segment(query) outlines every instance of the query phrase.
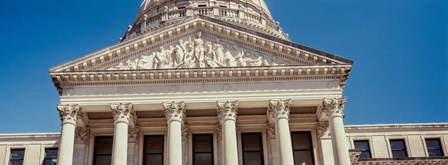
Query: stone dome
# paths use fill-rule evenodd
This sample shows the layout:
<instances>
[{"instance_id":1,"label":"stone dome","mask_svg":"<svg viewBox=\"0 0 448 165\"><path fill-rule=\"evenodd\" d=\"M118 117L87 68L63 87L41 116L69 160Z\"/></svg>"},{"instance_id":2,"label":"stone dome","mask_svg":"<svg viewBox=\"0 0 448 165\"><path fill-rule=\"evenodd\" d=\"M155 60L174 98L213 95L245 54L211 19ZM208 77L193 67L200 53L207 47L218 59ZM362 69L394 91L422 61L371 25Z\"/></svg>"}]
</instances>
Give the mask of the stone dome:
<instances>
[{"instance_id":1,"label":"stone dome","mask_svg":"<svg viewBox=\"0 0 448 165\"><path fill-rule=\"evenodd\" d=\"M286 34L282 30L277 22L273 19L265 2L265 0L144 0L141 5L136 19L133 24L129 26L128 30L122 40L126 40L165 26L177 22L193 17L203 16L221 20L230 23L246 28L270 35L279 38L289 40Z\"/></svg>"}]
</instances>

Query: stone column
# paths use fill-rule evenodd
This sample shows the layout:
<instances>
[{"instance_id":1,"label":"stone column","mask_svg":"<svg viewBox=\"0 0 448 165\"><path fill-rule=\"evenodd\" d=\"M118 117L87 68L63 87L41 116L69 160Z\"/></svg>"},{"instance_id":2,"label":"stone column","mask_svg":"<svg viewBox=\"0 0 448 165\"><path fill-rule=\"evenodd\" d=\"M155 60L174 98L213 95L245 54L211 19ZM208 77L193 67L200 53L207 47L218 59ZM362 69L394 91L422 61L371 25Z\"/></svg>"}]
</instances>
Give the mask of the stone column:
<instances>
[{"instance_id":1,"label":"stone column","mask_svg":"<svg viewBox=\"0 0 448 165\"><path fill-rule=\"evenodd\" d=\"M61 120L62 122L61 139L58 156L58 165L72 165L73 163L74 139L75 141L75 132L77 117L77 115L80 109L80 105L58 105L57 108L60 114Z\"/></svg>"},{"instance_id":2,"label":"stone column","mask_svg":"<svg viewBox=\"0 0 448 165\"><path fill-rule=\"evenodd\" d=\"M171 103L163 103L163 105L167 121L168 127L168 156L169 160L168 161L169 165L182 165L182 126L184 121L185 111L185 103L183 102L173 102Z\"/></svg>"},{"instance_id":3,"label":"stone column","mask_svg":"<svg viewBox=\"0 0 448 165\"><path fill-rule=\"evenodd\" d=\"M223 138L224 160L226 165L238 165L238 151L237 147L236 124L236 120L238 108L238 101L234 101L232 102L226 101L228 102L217 102L218 108L218 116L221 126L222 124Z\"/></svg>"},{"instance_id":4,"label":"stone column","mask_svg":"<svg viewBox=\"0 0 448 165\"><path fill-rule=\"evenodd\" d=\"M331 131L331 135L333 146L333 152L335 161L334 161L336 165L350 165L350 159L349 150L347 144L344 126L343 121L343 110L346 99L344 98L338 98L340 99L333 98L335 99L324 99L323 104L324 110L327 114Z\"/></svg>"},{"instance_id":5,"label":"stone column","mask_svg":"<svg viewBox=\"0 0 448 165\"><path fill-rule=\"evenodd\" d=\"M112 165L123 165L127 164L128 139L128 131L129 123L133 107L131 103L125 103L127 104L120 103L118 104L111 104L111 107L114 119L114 126L115 124L114 131L113 143L112 160Z\"/></svg>"},{"instance_id":6,"label":"stone column","mask_svg":"<svg viewBox=\"0 0 448 165\"><path fill-rule=\"evenodd\" d=\"M291 101L290 99L286 100L270 100L269 105L269 109L271 117L273 118L275 122L276 136L278 148L278 150L280 158L280 164L283 165L290 165L294 164L292 144L291 137L291 135L289 127L289 115L290 111Z\"/></svg>"}]
</instances>

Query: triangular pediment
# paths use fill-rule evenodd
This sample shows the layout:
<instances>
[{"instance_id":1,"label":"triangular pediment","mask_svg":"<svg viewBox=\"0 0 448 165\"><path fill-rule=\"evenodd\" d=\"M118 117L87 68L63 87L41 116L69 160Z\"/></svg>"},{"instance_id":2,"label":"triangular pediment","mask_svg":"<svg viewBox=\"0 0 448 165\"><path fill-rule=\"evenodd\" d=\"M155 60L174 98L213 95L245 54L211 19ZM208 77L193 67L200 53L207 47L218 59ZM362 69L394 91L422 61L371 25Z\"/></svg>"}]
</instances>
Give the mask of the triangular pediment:
<instances>
[{"instance_id":1,"label":"triangular pediment","mask_svg":"<svg viewBox=\"0 0 448 165\"><path fill-rule=\"evenodd\" d=\"M153 49L149 49L141 53L136 54L133 56L131 55L113 64L97 69L104 70L131 70L154 69L169 69L192 68L209 68L232 67L271 66L300 65L304 65L306 64L286 60L255 49L235 44L228 40L209 35L203 35L200 31L198 33L192 36L187 36L162 45L160 47Z\"/></svg>"},{"instance_id":2,"label":"triangular pediment","mask_svg":"<svg viewBox=\"0 0 448 165\"><path fill-rule=\"evenodd\" d=\"M279 39L273 39L258 35L247 30L243 31L240 27L230 27L211 20L199 18L195 18L168 25L164 28L118 44L50 69L51 72L86 71L108 71L112 70L117 71L165 69L216 68L246 67L299 66L334 65L351 64L351 61L332 55L299 45L285 43L288 41L279 42Z\"/></svg>"}]
</instances>

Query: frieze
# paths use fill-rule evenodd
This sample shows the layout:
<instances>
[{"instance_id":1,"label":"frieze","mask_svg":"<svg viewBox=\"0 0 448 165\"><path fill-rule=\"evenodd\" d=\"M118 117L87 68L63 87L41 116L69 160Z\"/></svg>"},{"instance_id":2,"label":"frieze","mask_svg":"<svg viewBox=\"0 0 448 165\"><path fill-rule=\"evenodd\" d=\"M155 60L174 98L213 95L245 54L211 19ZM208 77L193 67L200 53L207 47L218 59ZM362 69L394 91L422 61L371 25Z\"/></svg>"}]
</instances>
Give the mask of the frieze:
<instances>
[{"instance_id":1,"label":"frieze","mask_svg":"<svg viewBox=\"0 0 448 165\"><path fill-rule=\"evenodd\" d=\"M160 47L158 50L143 54L138 57L119 62L117 66L110 67L106 70L130 70L153 69L166 69L189 68L208 68L231 67L267 66L281 66L290 64L292 63L251 50L243 48L237 45L233 45L229 43L221 42L219 38L214 41L210 41L211 39L206 39L202 37L202 33L200 31L195 38L180 39L177 43L168 46Z\"/></svg>"}]
</instances>

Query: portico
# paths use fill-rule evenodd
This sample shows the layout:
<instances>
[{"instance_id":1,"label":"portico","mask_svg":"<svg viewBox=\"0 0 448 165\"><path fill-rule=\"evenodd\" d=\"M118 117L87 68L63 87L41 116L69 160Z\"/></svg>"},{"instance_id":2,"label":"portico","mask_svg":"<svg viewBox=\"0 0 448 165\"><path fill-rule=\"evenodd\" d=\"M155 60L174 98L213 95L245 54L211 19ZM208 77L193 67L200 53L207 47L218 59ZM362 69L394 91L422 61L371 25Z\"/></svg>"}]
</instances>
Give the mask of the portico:
<instances>
[{"instance_id":1,"label":"portico","mask_svg":"<svg viewBox=\"0 0 448 165\"><path fill-rule=\"evenodd\" d=\"M191 1L187 3L171 1L144 1L136 20L118 44L50 69L50 75L60 95L60 109L63 122L59 164L84 164L88 165L113 164L143 164L149 162L153 164L185 165L202 164L226 165L251 164L326 164L348 165L350 161L347 147L344 142L345 135L342 112L344 103L342 95L353 61L291 42L271 16L264 1L241 1L229 3L221 0L207 2ZM322 143L333 143L331 148Z\"/></svg>"},{"instance_id":2,"label":"portico","mask_svg":"<svg viewBox=\"0 0 448 165\"><path fill-rule=\"evenodd\" d=\"M79 113L84 113L91 117L86 127L81 127L89 129L89 138L93 140L95 136L113 135L112 163L139 164L142 160L142 142L137 142L135 148L128 148L128 139L132 134L128 129L131 120L136 119L133 128L138 128L137 139L141 140L146 135L157 134L166 135L165 161L169 164L190 164L192 160L191 156L184 157L184 152L191 152L191 145L183 145L189 142L192 134L209 132L213 134L214 138L217 142L216 151L216 164L243 164L240 152L241 144L238 139L241 132L262 132L266 139L271 138L276 139L276 143L264 142L264 153L268 162L283 164L294 164L294 158L292 142L290 133L296 130L309 131L317 136L318 130L314 122L318 122L317 114L327 114L326 110L318 110L329 104L327 100L314 101L310 100L270 99L261 104L257 102L253 103L246 101L215 101L215 107L208 107L213 103L190 103L181 101L161 102L159 106L127 103L110 104L108 112L90 111L94 107L99 110L107 105L73 105L57 106L61 109L77 108ZM65 137L71 129L62 128L62 139L73 139L72 141L62 140L60 150L60 160L70 159L63 155L75 155L79 158L80 152L69 148L74 142L75 133ZM137 156L126 154L129 149L136 150ZM148 109L142 112L142 108L154 107L154 110L150 110L152 114L148 115ZM274 130L269 128L269 123L274 118ZM340 129L341 124L333 124L334 129ZM317 146L314 155L318 155L321 149ZM312 112L310 106L314 103L316 111ZM312 157L317 163L323 161L316 157ZM92 147L87 147L88 153L93 153ZM343 161L345 157L335 157L335 159ZM68 150L76 153L61 153ZM72 164L71 160L66 160L66 164ZM344 151L339 146L334 149ZM158 121L164 121L165 124L159 124ZM337 136L332 136L332 139L337 140ZM91 159L89 154L84 159ZM240 109L242 116L237 115ZM269 160L268 157L277 158ZM318 142L318 138L312 141ZM106 113L110 115L108 119ZM273 137L268 136L273 133ZM161 114L165 115L164 119Z\"/></svg>"}]
</instances>

